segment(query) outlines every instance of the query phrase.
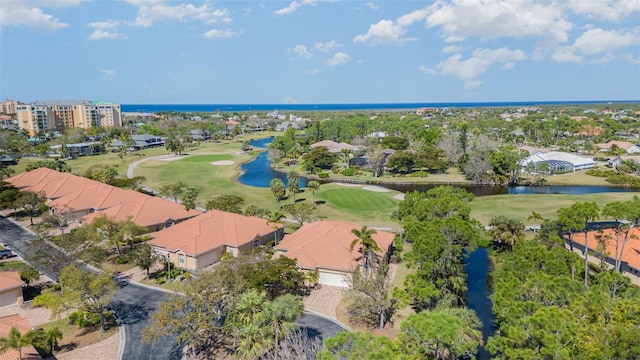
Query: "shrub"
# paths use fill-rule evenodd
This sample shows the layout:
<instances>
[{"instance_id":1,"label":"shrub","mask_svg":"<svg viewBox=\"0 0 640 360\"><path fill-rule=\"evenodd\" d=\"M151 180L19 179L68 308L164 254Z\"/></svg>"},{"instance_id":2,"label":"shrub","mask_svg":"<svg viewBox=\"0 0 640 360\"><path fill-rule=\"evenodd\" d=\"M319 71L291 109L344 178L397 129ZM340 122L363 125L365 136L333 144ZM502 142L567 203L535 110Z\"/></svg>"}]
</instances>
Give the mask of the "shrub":
<instances>
[{"instance_id":1,"label":"shrub","mask_svg":"<svg viewBox=\"0 0 640 360\"><path fill-rule=\"evenodd\" d=\"M120 265L123 264L125 264L129 261L124 257L119 257L115 259L115 263Z\"/></svg>"},{"instance_id":2,"label":"shrub","mask_svg":"<svg viewBox=\"0 0 640 360\"><path fill-rule=\"evenodd\" d=\"M420 178L424 178L429 176L428 172L424 171L425 170L421 170L410 174L409 176L411 177Z\"/></svg>"},{"instance_id":3,"label":"shrub","mask_svg":"<svg viewBox=\"0 0 640 360\"><path fill-rule=\"evenodd\" d=\"M330 178L329 177L329 173L325 172L323 172L318 174L319 178L324 179Z\"/></svg>"},{"instance_id":4,"label":"shrub","mask_svg":"<svg viewBox=\"0 0 640 360\"><path fill-rule=\"evenodd\" d=\"M81 311L77 311L70 314L69 317L71 323L84 328L88 327L92 327L100 323L100 317L98 314Z\"/></svg>"},{"instance_id":5,"label":"shrub","mask_svg":"<svg viewBox=\"0 0 640 360\"><path fill-rule=\"evenodd\" d=\"M345 168L342 172L342 175L347 176L354 176L359 174L359 171L355 168L351 167L346 169Z\"/></svg>"}]
</instances>

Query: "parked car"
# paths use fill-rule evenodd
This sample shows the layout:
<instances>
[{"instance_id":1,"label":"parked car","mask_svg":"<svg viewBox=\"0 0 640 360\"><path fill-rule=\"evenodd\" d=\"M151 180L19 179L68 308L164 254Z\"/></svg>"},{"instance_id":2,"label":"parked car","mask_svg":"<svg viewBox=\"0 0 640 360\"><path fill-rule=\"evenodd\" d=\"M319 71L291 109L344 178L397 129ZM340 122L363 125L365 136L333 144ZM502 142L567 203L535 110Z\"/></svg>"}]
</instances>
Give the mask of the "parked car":
<instances>
[{"instance_id":1,"label":"parked car","mask_svg":"<svg viewBox=\"0 0 640 360\"><path fill-rule=\"evenodd\" d=\"M7 248L0 250L0 259L6 259L14 256L14 255L10 249L5 249Z\"/></svg>"}]
</instances>

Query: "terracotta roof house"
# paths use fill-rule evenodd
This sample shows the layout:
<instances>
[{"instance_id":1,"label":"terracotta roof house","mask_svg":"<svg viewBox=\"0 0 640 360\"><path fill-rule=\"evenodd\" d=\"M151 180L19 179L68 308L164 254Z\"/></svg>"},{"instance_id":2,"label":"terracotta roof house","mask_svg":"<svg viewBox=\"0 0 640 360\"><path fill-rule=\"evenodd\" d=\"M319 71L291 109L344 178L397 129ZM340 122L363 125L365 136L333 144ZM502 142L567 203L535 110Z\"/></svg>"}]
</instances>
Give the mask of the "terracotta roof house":
<instances>
[{"instance_id":1,"label":"terracotta roof house","mask_svg":"<svg viewBox=\"0 0 640 360\"><path fill-rule=\"evenodd\" d=\"M21 278L18 272L0 272L0 307L18 304L21 305L23 301L23 294L22 289L25 284Z\"/></svg>"},{"instance_id":2,"label":"terracotta roof house","mask_svg":"<svg viewBox=\"0 0 640 360\"><path fill-rule=\"evenodd\" d=\"M31 171L20 174L5 180L21 190L27 190L35 192L44 192L48 199L55 199L69 194L85 188L95 187L99 182L90 179L64 172L60 172L46 168L39 168Z\"/></svg>"},{"instance_id":3,"label":"terracotta roof house","mask_svg":"<svg viewBox=\"0 0 640 360\"><path fill-rule=\"evenodd\" d=\"M187 212L183 205L158 197L148 196L144 196L133 200L120 203L116 205L100 211L91 213L81 218L81 222L86 223L90 223L97 217L103 214L117 222L127 220L129 217L134 223L147 228L151 232L160 230L166 227L170 227L189 218L199 215L202 212L192 209Z\"/></svg>"},{"instance_id":4,"label":"terracotta roof house","mask_svg":"<svg viewBox=\"0 0 640 360\"><path fill-rule=\"evenodd\" d=\"M18 314L0 317L0 337L6 338L12 328L16 328L23 335L33 329L28 319ZM20 354L17 349L8 348L6 352L0 354L0 360L16 360L21 356L21 360L42 360L42 358L31 344L22 347Z\"/></svg>"},{"instance_id":5,"label":"terracotta roof house","mask_svg":"<svg viewBox=\"0 0 640 360\"><path fill-rule=\"evenodd\" d=\"M319 221L306 224L292 234L285 236L283 241L276 246L277 253L296 260L298 266L304 270L317 272L318 284L342 287L349 287L349 275L357 266L363 257L357 246L350 251L351 242L357 237L352 233L353 229L362 229L361 225L354 223L342 221ZM392 246L395 234L377 229L377 233L372 236L384 253L378 254L385 259Z\"/></svg>"},{"instance_id":6,"label":"terracotta roof house","mask_svg":"<svg viewBox=\"0 0 640 360\"><path fill-rule=\"evenodd\" d=\"M149 231L157 231L202 213L196 210L186 211L183 205L161 198L147 195L131 190L122 189L69 173L65 173L45 168L40 168L6 179L20 190L28 190L38 192L44 192L49 200L47 204L71 220L79 219L86 223L91 223L96 216L104 214L116 221L123 221L130 217L138 225L147 227Z\"/></svg>"},{"instance_id":7,"label":"terracotta roof house","mask_svg":"<svg viewBox=\"0 0 640 360\"><path fill-rule=\"evenodd\" d=\"M606 143L599 143L595 145L603 152L607 152L610 151L612 146L615 145L619 148L623 149L628 154L640 154L640 146L634 144L629 142L623 141L610 141Z\"/></svg>"},{"instance_id":8,"label":"terracotta roof house","mask_svg":"<svg viewBox=\"0 0 640 360\"><path fill-rule=\"evenodd\" d=\"M636 284L640 284L640 228L631 228L629 238L622 253L621 260L621 271L627 276L631 278ZM615 258L619 255L622 250L622 238L616 253L616 236L613 229L605 229L601 232L596 230L587 232L588 240L588 246L591 251L596 251L598 244L598 238L605 239L606 243L606 252L607 256L605 260L612 268L615 263ZM568 233L563 237L568 248L584 256L585 235L584 232L577 232L572 235L570 240Z\"/></svg>"},{"instance_id":9,"label":"terracotta roof house","mask_svg":"<svg viewBox=\"0 0 640 360\"><path fill-rule=\"evenodd\" d=\"M247 253L259 246L274 240L276 231L265 219L247 216L216 210L212 210L203 214L166 229L151 234L152 238L149 242L157 253L164 257L168 257L175 266L191 270L198 270L218 262L223 254L230 253L235 256L239 253ZM277 228L278 238L282 238L283 228Z\"/></svg>"},{"instance_id":10,"label":"terracotta roof house","mask_svg":"<svg viewBox=\"0 0 640 360\"><path fill-rule=\"evenodd\" d=\"M100 183L98 183L93 187L85 188L58 198L48 201L47 205L64 215L68 219L77 219L94 212L110 208L123 203L149 197L137 191L124 189Z\"/></svg>"}]
</instances>

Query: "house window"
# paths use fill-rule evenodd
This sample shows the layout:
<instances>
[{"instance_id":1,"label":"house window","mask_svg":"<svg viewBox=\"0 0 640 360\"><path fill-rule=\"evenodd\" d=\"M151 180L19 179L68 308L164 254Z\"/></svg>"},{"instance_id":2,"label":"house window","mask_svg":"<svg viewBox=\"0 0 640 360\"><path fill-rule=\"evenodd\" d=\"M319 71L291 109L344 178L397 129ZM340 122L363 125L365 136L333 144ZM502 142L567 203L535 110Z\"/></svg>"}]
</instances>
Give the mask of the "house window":
<instances>
[{"instance_id":1,"label":"house window","mask_svg":"<svg viewBox=\"0 0 640 360\"><path fill-rule=\"evenodd\" d=\"M170 222L166 224L166 228L168 228L172 226L174 224Z\"/></svg>"},{"instance_id":2,"label":"house window","mask_svg":"<svg viewBox=\"0 0 640 360\"><path fill-rule=\"evenodd\" d=\"M155 231L159 231L160 230L160 226L158 223L155 227Z\"/></svg>"},{"instance_id":3,"label":"house window","mask_svg":"<svg viewBox=\"0 0 640 360\"><path fill-rule=\"evenodd\" d=\"M254 240L253 247L255 248L259 246L259 240Z\"/></svg>"},{"instance_id":4,"label":"house window","mask_svg":"<svg viewBox=\"0 0 640 360\"><path fill-rule=\"evenodd\" d=\"M185 255L181 254L179 256L179 262L180 264L184 264L185 262Z\"/></svg>"}]
</instances>

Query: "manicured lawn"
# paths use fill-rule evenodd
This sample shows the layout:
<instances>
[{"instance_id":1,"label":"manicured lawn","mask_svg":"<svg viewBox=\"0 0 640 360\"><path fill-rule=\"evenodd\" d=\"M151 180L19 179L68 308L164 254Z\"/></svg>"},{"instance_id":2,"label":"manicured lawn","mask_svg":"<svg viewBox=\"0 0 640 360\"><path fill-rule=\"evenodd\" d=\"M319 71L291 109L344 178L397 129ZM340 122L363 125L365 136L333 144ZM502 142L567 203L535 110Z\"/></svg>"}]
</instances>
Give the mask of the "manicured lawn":
<instances>
[{"instance_id":1,"label":"manicured lawn","mask_svg":"<svg viewBox=\"0 0 640 360\"><path fill-rule=\"evenodd\" d=\"M10 261L6 261L0 262L0 272L9 271L14 271L19 272L28 269L29 267L28 265L20 261L16 261L8 260Z\"/></svg>"},{"instance_id":2,"label":"manicured lawn","mask_svg":"<svg viewBox=\"0 0 640 360\"><path fill-rule=\"evenodd\" d=\"M338 219L356 222L371 226L386 227L392 227L395 231L399 227L398 223L390 219L390 214L397 209L399 201L392 197L397 192L376 192L365 190L359 187L344 187L334 184L323 184L320 189L316 194L316 200L321 202L317 210L318 217L332 219ZM305 196L310 199L310 194Z\"/></svg>"},{"instance_id":3,"label":"manicured lawn","mask_svg":"<svg viewBox=\"0 0 640 360\"><path fill-rule=\"evenodd\" d=\"M358 188L335 188L319 192L316 198L326 201L336 208L359 212L363 212L391 210L397 206L398 202L393 199L386 193L379 193Z\"/></svg>"},{"instance_id":4,"label":"manicured lawn","mask_svg":"<svg viewBox=\"0 0 640 360\"><path fill-rule=\"evenodd\" d=\"M133 175L146 177L145 185L157 191L162 186L180 181L189 186L195 187L199 192L199 205L203 206L210 199L215 196L225 194L235 194L245 198L245 205L253 204L273 211L276 207L275 199L268 188L258 188L242 185L234 179L240 174L239 165L251 159L250 154L242 154L228 153L226 154L197 154L186 156L179 160L168 161L162 160L150 160L139 164ZM210 165L212 161L229 160L235 162L231 165Z\"/></svg>"},{"instance_id":5,"label":"manicured lawn","mask_svg":"<svg viewBox=\"0 0 640 360\"><path fill-rule=\"evenodd\" d=\"M538 224L527 220L534 210L539 213L545 218L555 219L557 209L570 206L576 202L596 202L601 208L609 202L630 200L635 195L640 197L640 192L632 193L605 193L576 195L554 194L528 195L499 195L478 197L471 203L472 211L471 215L486 226L494 215L503 215L514 218L518 218L527 224Z\"/></svg>"}]
</instances>

